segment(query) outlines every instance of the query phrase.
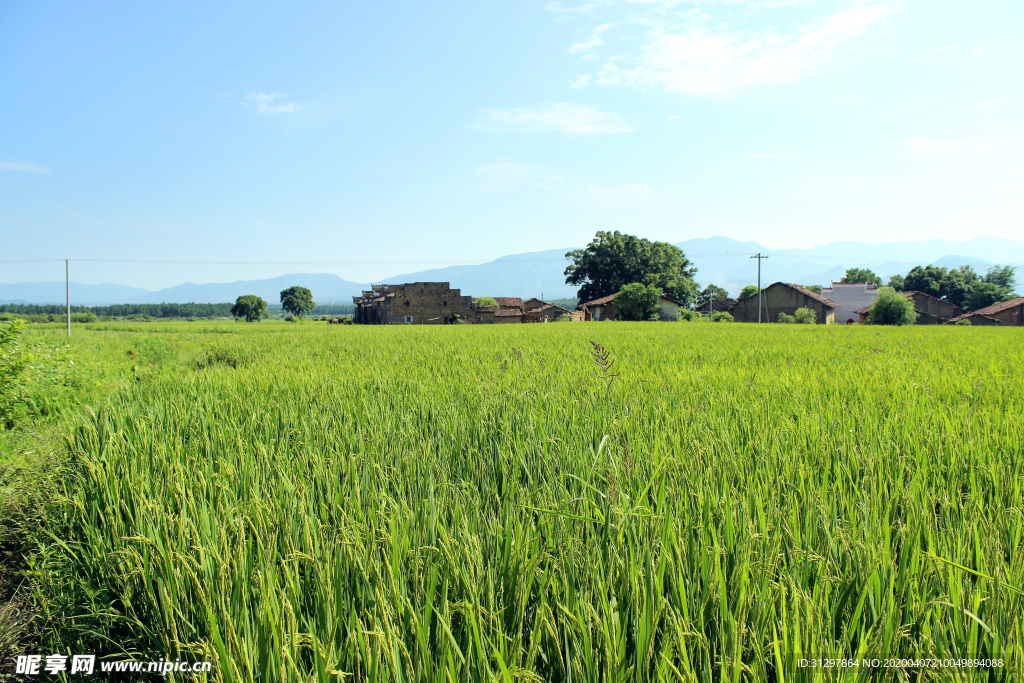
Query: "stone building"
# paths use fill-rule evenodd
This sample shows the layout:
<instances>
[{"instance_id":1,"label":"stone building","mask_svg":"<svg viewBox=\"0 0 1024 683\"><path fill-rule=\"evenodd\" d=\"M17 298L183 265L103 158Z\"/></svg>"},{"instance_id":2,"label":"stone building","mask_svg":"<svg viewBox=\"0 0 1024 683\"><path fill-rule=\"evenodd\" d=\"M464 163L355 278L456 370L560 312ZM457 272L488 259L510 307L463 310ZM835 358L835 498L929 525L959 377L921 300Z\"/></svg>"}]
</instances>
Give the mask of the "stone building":
<instances>
[{"instance_id":1,"label":"stone building","mask_svg":"<svg viewBox=\"0 0 1024 683\"><path fill-rule=\"evenodd\" d=\"M396 285L375 285L368 291L364 290L361 296L352 297L356 308L354 322L358 324L442 324L460 321L475 323L478 317L477 308L472 297L461 295L460 290L451 289L448 282L419 282Z\"/></svg>"},{"instance_id":2,"label":"stone building","mask_svg":"<svg viewBox=\"0 0 1024 683\"><path fill-rule=\"evenodd\" d=\"M949 322L954 323L967 318L973 325L988 325L997 324L1005 326L1024 326L1024 297L1019 297L1000 303L952 318Z\"/></svg>"},{"instance_id":3,"label":"stone building","mask_svg":"<svg viewBox=\"0 0 1024 683\"><path fill-rule=\"evenodd\" d=\"M835 302L802 286L790 283L777 282L761 290L760 297L755 294L737 302L731 311L735 322L758 322L758 302L760 298L761 323L777 323L779 314L784 313L793 316L798 308L808 308L815 312L817 324L829 324L834 322Z\"/></svg>"},{"instance_id":4,"label":"stone building","mask_svg":"<svg viewBox=\"0 0 1024 683\"><path fill-rule=\"evenodd\" d=\"M859 282L855 283L838 282L833 281L830 287L823 287L820 295L832 301L836 304L835 312L835 322L842 324L857 322L859 318L858 309L869 307L879 295L879 288L870 283Z\"/></svg>"},{"instance_id":5,"label":"stone building","mask_svg":"<svg viewBox=\"0 0 1024 683\"><path fill-rule=\"evenodd\" d=\"M614 302L617 293L581 304L580 308L584 313L584 319L588 321L613 320L618 317ZM672 321L678 321L679 309L685 306L683 303L662 295L659 301L658 308L658 314L661 320Z\"/></svg>"},{"instance_id":6,"label":"stone building","mask_svg":"<svg viewBox=\"0 0 1024 683\"><path fill-rule=\"evenodd\" d=\"M943 324L965 313L963 309L947 301L942 300L923 292L915 291L902 293L909 298L913 299L915 311L919 314L915 324L926 325ZM855 311L859 323L863 324L868 322L868 315L872 306L868 305Z\"/></svg>"}]
</instances>

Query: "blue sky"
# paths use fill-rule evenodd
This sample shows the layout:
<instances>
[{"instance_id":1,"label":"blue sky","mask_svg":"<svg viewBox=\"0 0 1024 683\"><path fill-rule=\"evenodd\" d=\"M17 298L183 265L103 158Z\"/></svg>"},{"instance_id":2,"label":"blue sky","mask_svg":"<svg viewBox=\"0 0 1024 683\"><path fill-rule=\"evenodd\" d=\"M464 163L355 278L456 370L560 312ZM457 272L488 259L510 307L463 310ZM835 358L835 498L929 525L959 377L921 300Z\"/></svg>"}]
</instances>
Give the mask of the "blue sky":
<instances>
[{"instance_id":1,"label":"blue sky","mask_svg":"<svg viewBox=\"0 0 1024 683\"><path fill-rule=\"evenodd\" d=\"M616 229L666 241L722 235L776 247L808 246L844 239L867 241L1024 235L1024 4L1016 0L600 0L338 3L84 3L7 0L0 13L0 259L79 258L249 261L370 261L357 266L75 264L74 280L156 288L180 283L259 278L303 269L363 281L430 267L432 261L464 261L583 244L599 229ZM62 279L63 264L0 265L2 282Z\"/></svg>"}]
</instances>

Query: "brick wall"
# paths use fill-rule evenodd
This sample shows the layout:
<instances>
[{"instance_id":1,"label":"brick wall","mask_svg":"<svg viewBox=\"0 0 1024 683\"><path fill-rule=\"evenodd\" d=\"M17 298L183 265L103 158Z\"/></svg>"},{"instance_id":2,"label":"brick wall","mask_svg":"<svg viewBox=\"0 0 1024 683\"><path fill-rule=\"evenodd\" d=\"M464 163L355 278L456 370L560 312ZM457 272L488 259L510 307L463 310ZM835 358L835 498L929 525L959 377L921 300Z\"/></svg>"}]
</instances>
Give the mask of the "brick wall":
<instances>
[{"instance_id":1,"label":"brick wall","mask_svg":"<svg viewBox=\"0 0 1024 683\"><path fill-rule=\"evenodd\" d=\"M805 307L815 312L817 324L832 323L834 318L833 309L799 291L780 283L776 283L766 288L761 294L761 322L778 323L779 312L794 315L797 309ZM755 295L736 303L732 311L735 322L751 322L756 323L758 319L758 296Z\"/></svg>"}]
</instances>

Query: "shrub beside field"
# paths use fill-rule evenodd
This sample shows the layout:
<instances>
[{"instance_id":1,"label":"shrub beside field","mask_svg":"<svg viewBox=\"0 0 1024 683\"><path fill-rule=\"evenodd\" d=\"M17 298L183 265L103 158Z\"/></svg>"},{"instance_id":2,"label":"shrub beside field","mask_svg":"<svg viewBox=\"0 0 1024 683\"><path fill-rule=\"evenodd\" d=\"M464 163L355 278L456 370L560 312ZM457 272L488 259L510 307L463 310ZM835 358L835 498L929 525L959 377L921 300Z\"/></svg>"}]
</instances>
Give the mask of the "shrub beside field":
<instances>
[{"instance_id":1,"label":"shrub beside field","mask_svg":"<svg viewBox=\"0 0 1024 683\"><path fill-rule=\"evenodd\" d=\"M146 653L182 659L214 659L217 680L330 680L339 671L353 680L832 680L832 675L797 668L797 657L997 658L1010 680L1022 674L1024 431L1023 347L1019 330L615 323L484 327L162 326L144 342L130 324L77 333L70 346L78 362L124 381L69 431L60 506L40 536L34 578L48 645L79 651ZM947 669L923 673L921 680L947 680ZM902 680L891 670L878 680Z\"/></svg>"}]
</instances>

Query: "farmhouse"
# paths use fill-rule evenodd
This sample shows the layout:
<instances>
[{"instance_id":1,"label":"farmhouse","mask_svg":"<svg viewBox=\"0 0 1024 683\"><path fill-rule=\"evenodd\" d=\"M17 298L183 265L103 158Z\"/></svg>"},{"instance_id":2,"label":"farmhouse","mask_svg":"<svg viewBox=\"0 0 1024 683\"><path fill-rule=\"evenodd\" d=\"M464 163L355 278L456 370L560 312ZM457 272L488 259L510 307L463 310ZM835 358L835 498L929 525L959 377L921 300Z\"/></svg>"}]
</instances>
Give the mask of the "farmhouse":
<instances>
[{"instance_id":1,"label":"farmhouse","mask_svg":"<svg viewBox=\"0 0 1024 683\"><path fill-rule=\"evenodd\" d=\"M761 290L760 296L761 322L776 323L781 312L792 316L797 309L806 307L815 312L817 324L834 323L834 314L837 304L829 299L802 286L790 283L777 282ZM737 302L732 310L735 322L758 322L758 295L754 294Z\"/></svg>"},{"instance_id":2,"label":"farmhouse","mask_svg":"<svg viewBox=\"0 0 1024 683\"><path fill-rule=\"evenodd\" d=\"M737 302L733 299L726 297L719 299L717 298L712 301L706 302L695 310L699 312L704 313L708 313L710 308L714 312L730 312Z\"/></svg>"},{"instance_id":3,"label":"farmhouse","mask_svg":"<svg viewBox=\"0 0 1024 683\"><path fill-rule=\"evenodd\" d=\"M915 324L924 325L944 324L952 319L965 313L963 309L947 301L942 300L923 292L915 291L903 292L903 295L913 299L915 311L919 314ZM862 324L867 322L871 306L868 305L853 312L858 316L858 322Z\"/></svg>"},{"instance_id":4,"label":"farmhouse","mask_svg":"<svg viewBox=\"0 0 1024 683\"><path fill-rule=\"evenodd\" d=\"M581 304L580 308L584 314L584 320L614 320L617 316L614 303L617 293ZM679 308L685 306L683 303L662 295L658 307L658 314L661 320L677 321L679 316Z\"/></svg>"},{"instance_id":5,"label":"farmhouse","mask_svg":"<svg viewBox=\"0 0 1024 683\"><path fill-rule=\"evenodd\" d=\"M848 323L857 322L859 318L858 309L869 307L879 295L879 288L870 283L859 282L855 283L837 282L833 281L830 287L822 287L821 296L835 302L836 306L834 313L836 323Z\"/></svg>"},{"instance_id":6,"label":"farmhouse","mask_svg":"<svg viewBox=\"0 0 1024 683\"><path fill-rule=\"evenodd\" d=\"M460 290L451 289L448 282L420 282L395 285L375 285L368 291L364 290L361 296L352 297L356 308L354 319L355 324L444 324L458 321L477 322L477 308L472 297L461 295Z\"/></svg>"},{"instance_id":7,"label":"farmhouse","mask_svg":"<svg viewBox=\"0 0 1024 683\"><path fill-rule=\"evenodd\" d=\"M954 323L966 319L975 325L987 325L998 324L1006 326L1024 326L1024 297L1019 297L971 312L963 314L948 321Z\"/></svg>"},{"instance_id":8,"label":"farmhouse","mask_svg":"<svg viewBox=\"0 0 1024 683\"><path fill-rule=\"evenodd\" d=\"M572 312L564 308L541 300L536 298L531 298L524 302L525 318L526 322L536 322L553 321L563 315L571 315Z\"/></svg>"}]
</instances>

